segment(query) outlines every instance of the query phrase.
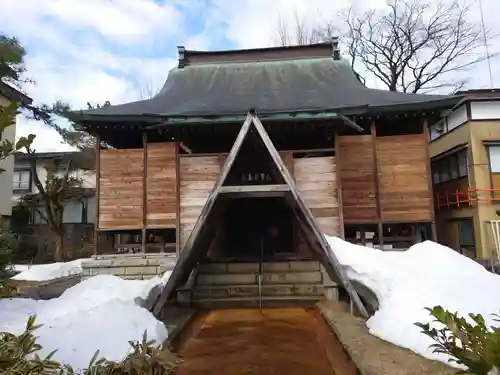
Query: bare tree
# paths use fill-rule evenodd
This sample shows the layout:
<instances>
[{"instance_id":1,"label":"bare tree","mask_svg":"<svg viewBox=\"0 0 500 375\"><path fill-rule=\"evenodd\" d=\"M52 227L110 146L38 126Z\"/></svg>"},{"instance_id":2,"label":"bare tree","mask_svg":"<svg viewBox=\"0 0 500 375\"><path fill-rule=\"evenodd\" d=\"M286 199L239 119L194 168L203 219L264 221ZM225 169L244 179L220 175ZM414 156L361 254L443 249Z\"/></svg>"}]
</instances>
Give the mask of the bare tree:
<instances>
[{"instance_id":1,"label":"bare tree","mask_svg":"<svg viewBox=\"0 0 500 375\"><path fill-rule=\"evenodd\" d=\"M42 221L48 225L54 240L54 250L53 259L56 261L71 259L72 255L66 247L65 242L66 229L63 222L63 214L68 201L82 199L85 195L85 190L82 186L83 181L81 177L73 177L71 173L79 169L76 165L75 161L80 160L71 155L59 162L49 162L44 165L47 175L45 183L40 180L37 167L36 153L28 147L28 152L33 180L35 186L38 192L33 194L24 195L21 199L21 205L25 207L32 207L38 214Z\"/></svg>"},{"instance_id":2,"label":"bare tree","mask_svg":"<svg viewBox=\"0 0 500 375\"><path fill-rule=\"evenodd\" d=\"M373 75L391 91L409 92L413 93L440 90L457 91L468 81L459 74L490 57L497 56L497 51L489 55L484 51L484 46L490 43L496 36L473 20L470 3L464 5L457 1L441 0L435 3L428 0L394 0L382 11L357 12L352 8L341 12L338 24L345 25L345 30L339 30L343 47L347 49L352 66ZM332 35L334 22L323 25L314 24L309 30L310 35L320 40ZM298 24L303 25L304 19L299 19ZM279 23L278 30L283 28Z\"/></svg>"},{"instance_id":3,"label":"bare tree","mask_svg":"<svg viewBox=\"0 0 500 375\"><path fill-rule=\"evenodd\" d=\"M388 13L379 16L374 10L357 15L351 9L345 13L344 19L348 29L344 38L353 67L358 60L366 70L373 74L392 91L417 92L448 88L455 90L463 86L467 80L456 78L456 73L467 69L487 58L486 54L481 51L485 42L491 41L493 36L488 30L484 36L482 26L471 20L470 5L461 5L458 1L431 3L420 0L397 0L390 4Z\"/></svg>"},{"instance_id":4,"label":"bare tree","mask_svg":"<svg viewBox=\"0 0 500 375\"><path fill-rule=\"evenodd\" d=\"M153 84L150 80L140 85L139 90L139 98L140 100L144 100L149 99L153 97L157 94L157 89L156 91Z\"/></svg>"},{"instance_id":5,"label":"bare tree","mask_svg":"<svg viewBox=\"0 0 500 375\"><path fill-rule=\"evenodd\" d=\"M300 16L296 9L294 9L293 19L293 23L290 25L286 18L285 18L280 15L278 18L275 40L275 44L282 46L301 45L305 45L323 42L330 39L332 35L333 28L332 24L326 22L318 23L314 21L310 22L305 18Z\"/></svg>"}]
</instances>

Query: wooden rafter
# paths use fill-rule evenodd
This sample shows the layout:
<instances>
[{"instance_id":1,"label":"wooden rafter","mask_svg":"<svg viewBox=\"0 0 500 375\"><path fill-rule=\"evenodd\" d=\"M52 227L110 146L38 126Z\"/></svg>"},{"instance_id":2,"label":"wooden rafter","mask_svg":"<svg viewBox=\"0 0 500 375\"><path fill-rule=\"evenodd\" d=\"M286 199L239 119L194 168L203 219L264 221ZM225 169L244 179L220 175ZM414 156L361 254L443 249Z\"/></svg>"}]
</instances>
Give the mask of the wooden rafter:
<instances>
[{"instance_id":1,"label":"wooden rafter","mask_svg":"<svg viewBox=\"0 0 500 375\"><path fill-rule=\"evenodd\" d=\"M211 218L217 213L223 196L227 194L229 189L223 186L246 137L253 126L268 153L280 176L285 182L286 188L280 185L279 190L283 195L292 208L308 242L317 255L331 278L339 282L348 292L354 305L362 316L367 317L368 313L357 293L345 274L338 260L332 251L325 237L318 228L311 212L302 198L291 175L273 144L259 118L252 113L248 113L247 117L221 170L220 176L206 202L194 227L164 288L153 309L155 316L160 317L162 309L176 289L185 283L198 261L208 249L204 245L211 229ZM259 188L246 189L248 194L252 189L259 190Z\"/></svg>"}]
</instances>

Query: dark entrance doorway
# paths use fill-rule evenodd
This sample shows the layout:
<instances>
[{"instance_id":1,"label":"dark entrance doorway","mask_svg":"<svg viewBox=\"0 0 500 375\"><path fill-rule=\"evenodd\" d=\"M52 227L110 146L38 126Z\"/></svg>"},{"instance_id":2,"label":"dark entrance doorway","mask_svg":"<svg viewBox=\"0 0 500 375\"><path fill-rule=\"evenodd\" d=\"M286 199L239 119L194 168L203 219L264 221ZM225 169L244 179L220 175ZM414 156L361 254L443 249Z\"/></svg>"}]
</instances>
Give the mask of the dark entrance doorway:
<instances>
[{"instance_id":1,"label":"dark entrance doorway","mask_svg":"<svg viewBox=\"0 0 500 375\"><path fill-rule=\"evenodd\" d=\"M242 261L262 261L283 258L294 254L294 216L292 211L285 202L283 198L243 198L245 199L229 200L223 214L224 238L221 242L220 256L226 259Z\"/></svg>"}]
</instances>

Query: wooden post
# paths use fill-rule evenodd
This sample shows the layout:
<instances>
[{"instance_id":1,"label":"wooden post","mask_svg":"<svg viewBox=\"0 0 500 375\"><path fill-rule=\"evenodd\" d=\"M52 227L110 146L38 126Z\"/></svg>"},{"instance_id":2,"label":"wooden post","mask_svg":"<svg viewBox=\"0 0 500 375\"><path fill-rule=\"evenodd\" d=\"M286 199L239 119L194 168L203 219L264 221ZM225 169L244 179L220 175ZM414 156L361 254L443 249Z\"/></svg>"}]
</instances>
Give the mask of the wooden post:
<instances>
[{"instance_id":1,"label":"wooden post","mask_svg":"<svg viewBox=\"0 0 500 375\"><path fill-rule=\"evenodd\" d=\"M434 220L431 224L431 231L432 241L437 242L437 230L436 223Z\"/></svg>"},{"instance_id":2,"label":"wooden post","mask_svg":"<svg viewBox=\"0 0 500 375\"><path fill-rule=\"evenodd\" d=\"M379 239L379 243L380 249L383 249L384 242L383 237L383 225L382 221L379 221L377 224L378 235Z\"/></svg>"},{"instance_id":3,"label":"wooden post","mask_svg":"<svg viewBox=\"0 0 500 375\"><path fill-rule=\"evenodd\" d=\"M337 184L337 195L339 214L339 220L340 238L345 239L345 232L343 216L342 193L342 186L340 176L340 168L339 147L339 143L338 132L335 132L334 137L334 142L335 164L335 173Z\"/></svg>"},{"instance_id":4,"label":"wooden post","mask_svg":"<svg viewBox=\"0 0 500 375\"><path fill-rule=\"evenodd\" d=\"M143 151L143 197L142 201L143 205L141 238L141 249L142 253L146 253L146 246L147 238L146 234L147 222L147 172L148 164L147 162L148 158L147 137L147 133L145 130L142 137Z\"/></svg>"},{"instance_id":5,"label":"wooden post","mask_svg":"<svg viewBox=\"0 0 500 375\"><path fill-rule=\"evenodd\" d=\"M94 254L96 257L98 253L99 225L99 218L100 198L99 194L100 188L100 144L101 140L99 135L95 135L95 161L94 159L95 166L95 179L96 183L95 194L95 207L94 230Z\"/></svg>"},{"instance_id":6,"label":"wooden post","mask_svg":"<svg viewBox=\"0 0 500 375\"><path fill-rule=\"evenodd\" d=\"M180 233L181 227L180 223L181 223L180 195L180 155L179 157L180 151L180 146L179 142L176 142L175 152L176 174L176 254L178 258L181 250L180 248L181 244L180 243L181 238Z\"/></svg>"},{"instance_id":7,"label":"wooden post","mask_svg":"<svg viewBox=\"0 0 500 375\"><path fill-rule=\"evenodd\" d=\"M383 229L382 212L380 200L380 186L378 166L377 144L376 139L376 127L375 121L372 121L371 126L372 145L373 147L374 163L376 194L376 201L377 217L378 215L377 222L379 242L379 245L382 250L384 242L383 239Z\"/></svg>"},{"instance_id":8,"label":"wooden post","mask_svg":"<svg viewBox=\"0 0 500 375\"><path fill-rule=\"evenodd\" d=\"M428 176L428 181L430 201L430 208L432 220L431 223L431 234L433 242L437 242L437 231L435 219L434 199L433 188L432 175L430 157L428 142L429 138L429 131L426 118L423 122L423 132L425 136L426 142L427 140L426 147L427 162Z\"/></svg>"}]
</instances>

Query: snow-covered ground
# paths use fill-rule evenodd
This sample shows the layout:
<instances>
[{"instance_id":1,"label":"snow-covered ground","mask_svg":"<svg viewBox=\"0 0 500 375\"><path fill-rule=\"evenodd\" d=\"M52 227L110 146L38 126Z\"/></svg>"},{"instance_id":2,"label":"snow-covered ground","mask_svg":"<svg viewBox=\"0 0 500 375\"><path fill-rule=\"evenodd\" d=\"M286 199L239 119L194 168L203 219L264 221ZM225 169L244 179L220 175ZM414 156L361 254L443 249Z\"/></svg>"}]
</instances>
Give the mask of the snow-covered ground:
<instances>
[{"instance_id":1,"label":"snow-covered ground","mask_svg":"<svg viewBox=\"0 0 500 375\"><path fill-rule=\"evenodd\" d=\"M38 281L46 281L56 279L62 277L82 274L82 262L88 259L80 259L68 262L61 262L37 265L14 265L13 267L15 271L19 273L12 278L15 280Z\"/></svg>"},{"instance_id":2,"label":"snow-covered ground","mask_svg":"<svg viewBox=\"0 0 500 375\"><path fill-rule=\"evenodd\" d=\"M345 269L348 277L361 283L373 291L379 300L380 308L367 322L370 333L400 346L408 348L428 358L447 362L449 358L445 355L432 353L429 347L434 342L422 333L413 323L433 320L424 308L440 305L449 310L456 311L465 316L469 313L481 313L491 325L495 323L491 314L500 312L500 276L491 273L477 263L444 246L428 241L416 245L405 251L386 251L354 245L337 238L326 236L332 249ZM47 301L36 301L28 299L0 299L0 331L22 332L29 315L36 314L38 323L43 324L38 332L44 355L58 348L56 358L77 368L84 368L96 350L100 349L100 354L111 360L121 360L129 350L128 340L141 340L144 330L148 330L148 337L162 343L168 335L163 324L155 319L143 306L146 298L153 287L167 281L170 271L164 277L146 281L131 281L112 276L101 275L88 279L69 289L59 298ZM81 260L64 264L36 266L15 277L20 279L45 280L81 272Z\"/></svg>"},{"instance_id":3,"label":"snow-covered ground","mask_svg":"<svg viewBox=\"0 0 500 375\"><path fill-rule=\"evenodd\" d=\"M330 246L345 269L348 278L360 282L375 293L380 303L380 308L367 322L370 333L394 344L407 348L428 358L448 362L449 356L433 353L429 346L435 343L421 332L420 328L414 326L414 322L431 322L432 318L425 308L440 305L446 309L464 316L470 313L481 313L489 325L499 325L493 319L492 315L500 311L500 276L489 272L479 264L449 248L430 241L417 244L403 252L382 251L348 243L338 238L326 236Z\"/></svg>"},{"instance_id":4,"label":"snow-covered ground","mask_svg":"<svg viewBox=\"0 0 500 375\"><path fill-rule=\"evenodd\" d=\"M128 341L141 341L144 330L147 330L148 339L161 343L168 337L164 324L154 318L150 312L142 307L152 288L160 284L164 284L170 275L170 270L161 277L142 281L126 280L110 275L101 275L90 278L65 291L59 298L45 301L19 298L9 299L0 299L0 330L20 334L24 329L29 315L37 315L37 324L43 324L37 331L39 342L43 347L41 354L45 355L58 348L55 358L78 369L86 368L96 350L100 350L100 355L110 360L120 360L126 356L130 349Z\"/></svg>"}]
</instances>

